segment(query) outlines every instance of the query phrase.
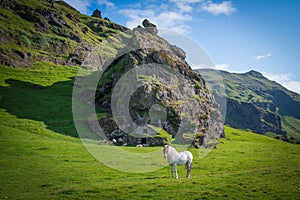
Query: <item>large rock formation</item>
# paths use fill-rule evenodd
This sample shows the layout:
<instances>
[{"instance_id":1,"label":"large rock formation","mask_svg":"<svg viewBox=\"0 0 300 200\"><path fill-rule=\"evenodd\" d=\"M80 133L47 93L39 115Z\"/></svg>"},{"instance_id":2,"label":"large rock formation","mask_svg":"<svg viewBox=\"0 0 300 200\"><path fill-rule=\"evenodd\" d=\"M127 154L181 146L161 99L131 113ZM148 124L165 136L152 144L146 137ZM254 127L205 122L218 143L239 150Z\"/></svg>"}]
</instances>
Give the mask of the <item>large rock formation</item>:
<instances>
[{"instance_id":1,"label":"large rock formation","mask_svg":"<svg viewBox=\"0 0 300 200\"><path fill-rule=\"evenodd\" d=\"M161 127L174 137L179 142L184 142L191 141L189 137L191 134L204 135L206 143L214 142L221 135L223 135L223 126L221 114L218 109L218 105L213 96L206 88L204 79L198 74L194 72L185 60L185 54L183 50L169 43L155 34L142 28L137 28L130 32L131 38L127 41L122 41L127 44L125 48L119 50L119 55L105 70L99 83L95 100L96 108L112 114L98 120L100 124L112 124L108 127L103 127L105 133L108 138L117 140L132 131L138 126L142 126L148 124L162 123ZM121 117L117 117L112 108L117 107ZM122 112L121 109L128 109L128 117ZM156 105L160 108L156 111L151 110ZM154 112L159 112L154 116L150 116ZM122 91L115 95L116 91ZM113 127L117 130L109 130ZM124 103L125 107L121 107ZM132 121L128 120L129 117Z\"/></svg>"}]
</instances>

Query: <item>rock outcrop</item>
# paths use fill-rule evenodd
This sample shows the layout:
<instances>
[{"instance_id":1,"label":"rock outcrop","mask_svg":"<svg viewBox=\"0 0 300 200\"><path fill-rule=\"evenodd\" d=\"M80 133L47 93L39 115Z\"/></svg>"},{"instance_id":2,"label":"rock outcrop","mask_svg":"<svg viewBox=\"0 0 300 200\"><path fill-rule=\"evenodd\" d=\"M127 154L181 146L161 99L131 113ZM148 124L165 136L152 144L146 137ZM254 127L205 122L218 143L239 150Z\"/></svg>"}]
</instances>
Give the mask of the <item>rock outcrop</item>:
<instances>
[{"instance_id":1,"label":"rock outcrop","mask_svg":"<svg viewBox=\"0 0 300 200\"><path fill-rule=\"evenodd\" d=\"M145 19L142 23L144 27L148 32L152 34L157 35L158 31L156 25L152 23L147 19Z\"/></svg>"},{"instance_id":2,"label":"rock outcrop","mask_svg":"<svg viewBox=\"0 0 300 200\"><path fill-rule=\"evenodd\" d=\"M95 9L92 15L92 17L102 18L101 11L100 12L97 8L96 11Z\"/></svg>"},{"instance_id":3,"label":"rock outcrop","mask_svg":"<svg viewBox=\"0 0 300 200\"><path fill-rule=\"evenodd\" d=\"M130 32L131 38L127 41L125 49L120 49L119 55L105 70L99 83L96 95L95 102L97 108L114 115L110 120L109 124L116 124L110 127L117 127L117 130L104 132L111 139L116 139L116 140L134 130L135 125L140 126L161 122L164 123L160 126L170 134L179 142L192 142L188 136L192 135L201 134L206 138L200 142L214 143L219 136L223 135L223 126L221 114L218 109L218 105L213 97L206 88L204 79L198 74L194 72L185 60L185 53L182 49L170 44L165 40L142 28L137 28ZM117 119L112 109L115 105L121 111L120 103L127 105L126 100L128 100L128 107L124 106L128 111L131 122L121 119L125 114L120 113L121 118ZM162 114L158 114L156 118L151 117L151 110L155 105L159 105L165 113L165 118ZM113 94L118 88L121 93L115 97ZM108 121L107 117L99 120L99 124L104 124L102 120ZM123 95L122 101L117 99ZM129 128L123 128L120 126L128 126ZM131 77L127 79L123 77Z\"/></svg>"}]
</instances>

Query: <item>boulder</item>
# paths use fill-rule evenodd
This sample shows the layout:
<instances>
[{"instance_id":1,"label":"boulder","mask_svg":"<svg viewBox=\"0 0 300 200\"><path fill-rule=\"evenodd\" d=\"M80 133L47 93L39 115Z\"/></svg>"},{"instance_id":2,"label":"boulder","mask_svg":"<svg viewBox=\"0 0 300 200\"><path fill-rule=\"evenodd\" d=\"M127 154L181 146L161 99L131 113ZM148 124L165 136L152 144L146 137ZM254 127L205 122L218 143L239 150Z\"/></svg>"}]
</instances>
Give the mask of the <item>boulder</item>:
<instances>
[{"instance_id":1,"label":"boulder","mask_svg":"<svg viewBox=\"0 0 300 200\"><path fill-rule=\"evenodd\" d=\"M147 31L152 34L157 35L158 31L156 25L152 23L147 19L145 19L142 23L146 30Z\"/></svg>"},{"instance_id":2,"label":"boulder","mask_svg":"<svg viewBox=\"0 0 300 200\"><path fill-rule=\"evenodd\" d=\"M101 14L101 10L100 12L97 8L96 11L95 9L92 15L92 17L102 18Z\"/></svg>"}]
</instances>

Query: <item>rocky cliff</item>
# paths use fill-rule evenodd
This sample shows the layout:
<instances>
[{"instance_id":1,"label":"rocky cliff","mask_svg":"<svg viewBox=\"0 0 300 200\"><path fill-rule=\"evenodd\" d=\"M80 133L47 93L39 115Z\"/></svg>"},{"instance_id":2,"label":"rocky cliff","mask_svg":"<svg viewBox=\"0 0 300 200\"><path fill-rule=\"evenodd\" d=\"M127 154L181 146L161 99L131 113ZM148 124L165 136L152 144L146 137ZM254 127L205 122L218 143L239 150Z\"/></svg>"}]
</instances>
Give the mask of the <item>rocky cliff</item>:
<instances>
[{"instance_id":1,"label":"rocky cliff","mask_svg":"<svg viewBox=\"0 0 300 200\"><path fill-rule=\"evenodd\" d=\"M165 130L180 142L187 141L190 134L200 134L205 135L207 140L214 140L223 134L223 126L221 114L218 109L218 105L213 96L206 87L204 79L198 74L194 72L185 60L185 52L180 48L170 44L165 40L156 35L158 30L148 20L144 20L144 28L139 27L125 33L131 36L129 40L125 37L124 43L128 44L124 49L120 49L118 57L106 68L99 82L96 94L96 107L101 110L113 114L99 119L99 123L104 126L104 130L109 139L118 139L129 132L134 131L136 125L141 126L163 122L162 128ZM122 113L123 105L126 107L130 120L123 119L127 112ZM118 118L112 109L115 107L122 117ZM131 128L121 129L123 125ZM117 89L121 93L114 94ZM118 102L121 95L123 100Z\"/></svg>"}]
</instances>

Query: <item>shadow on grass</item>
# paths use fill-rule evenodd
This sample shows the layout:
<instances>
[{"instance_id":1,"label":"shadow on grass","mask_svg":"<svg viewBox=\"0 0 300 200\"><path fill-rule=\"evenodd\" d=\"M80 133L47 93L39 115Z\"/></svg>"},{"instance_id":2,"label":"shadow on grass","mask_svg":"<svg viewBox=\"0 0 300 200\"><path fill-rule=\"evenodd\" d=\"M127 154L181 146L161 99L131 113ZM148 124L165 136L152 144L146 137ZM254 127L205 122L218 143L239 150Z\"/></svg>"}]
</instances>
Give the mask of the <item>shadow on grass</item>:
<instances>
[{"instance_id":1,"label":"shadow on grass","mask_svg":"<svg viewBox=\"0 0 300 200\"><path fill-rule=\"evenodd\" d=\"M0 87L0 108L5 109L10 113L17 116L19 118L23 118L35 120L44 122L47 126L47 128L53 131L74 137L78 137L78 135L74 124L72 112L72 94L74 81L74 77L73 79L69 81L59 82L47 87L39 87L32 83L24 82L10 79L5 81L11 86L7 87Z\"/></svg>"}]
</instances>

